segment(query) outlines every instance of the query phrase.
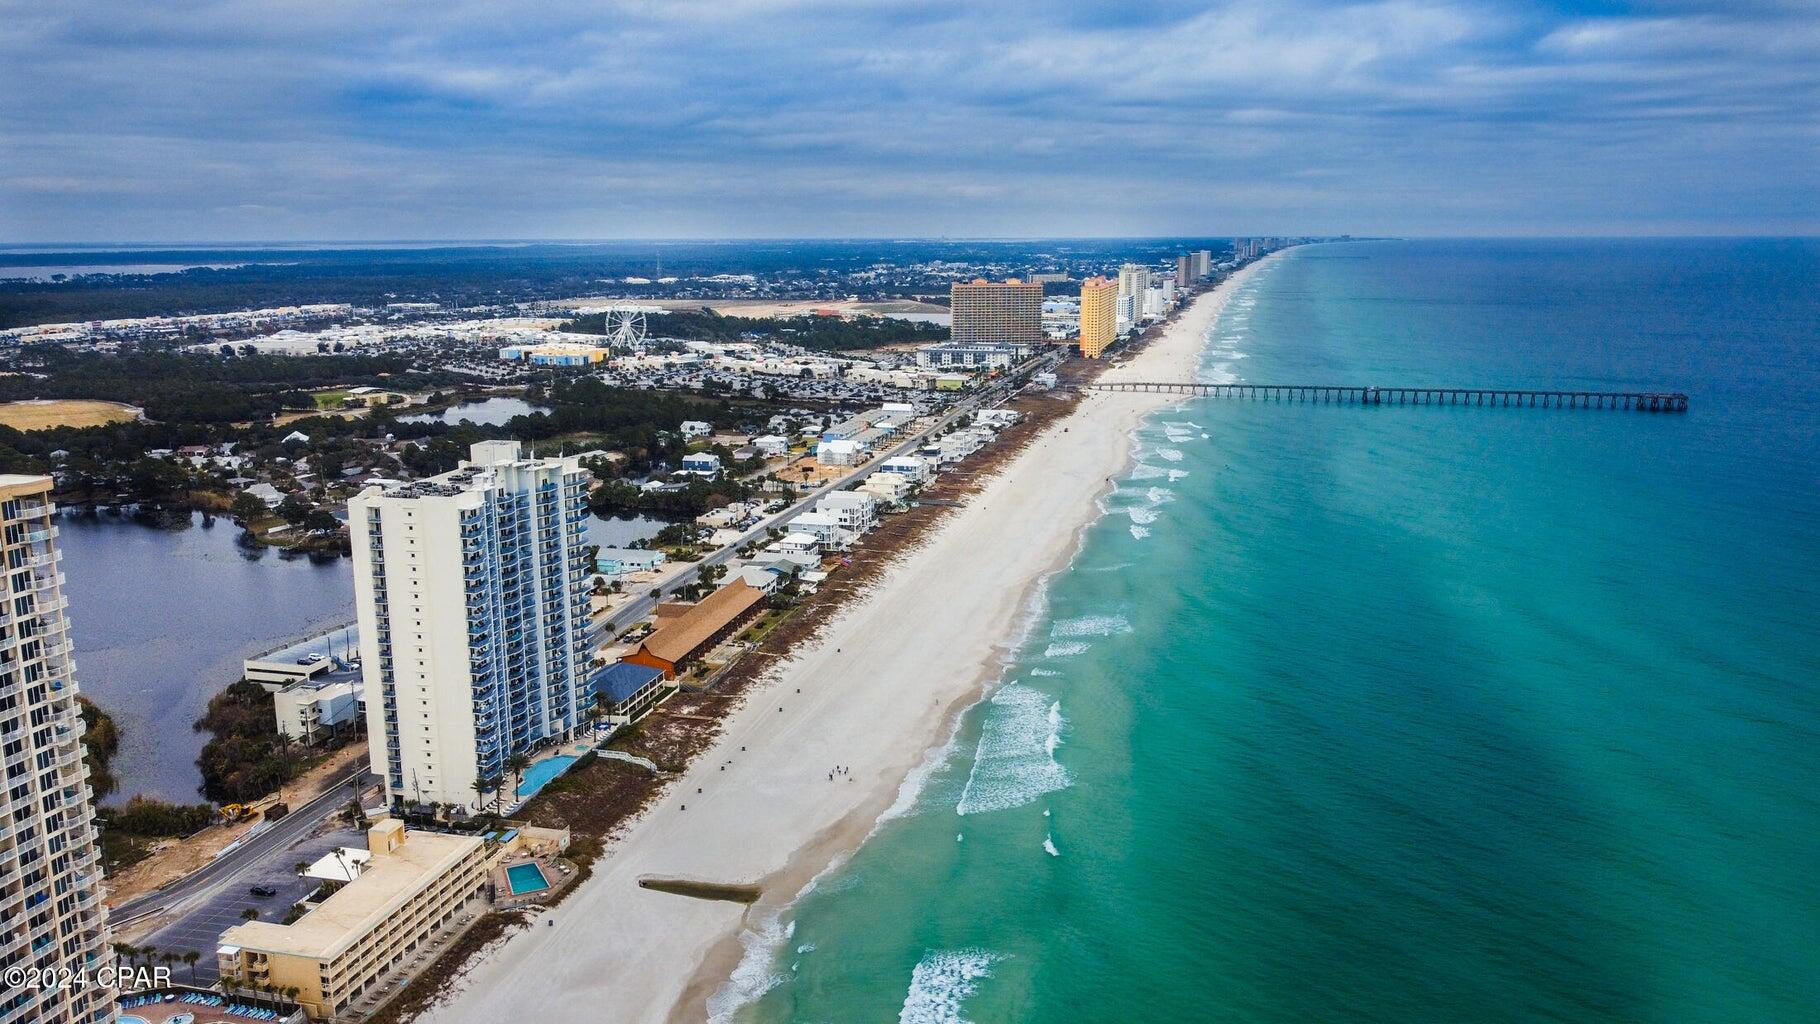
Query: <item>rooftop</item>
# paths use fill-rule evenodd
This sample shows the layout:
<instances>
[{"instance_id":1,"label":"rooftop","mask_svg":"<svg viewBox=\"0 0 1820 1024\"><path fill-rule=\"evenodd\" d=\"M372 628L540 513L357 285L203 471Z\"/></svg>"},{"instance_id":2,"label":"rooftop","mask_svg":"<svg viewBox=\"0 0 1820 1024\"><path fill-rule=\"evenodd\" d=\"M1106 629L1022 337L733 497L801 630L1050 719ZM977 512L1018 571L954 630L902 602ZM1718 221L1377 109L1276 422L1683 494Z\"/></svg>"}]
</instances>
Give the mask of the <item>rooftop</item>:
<instances>
[{"instance_id":1,"label":"rooftop","mask_svg":"<svg viewBox=\"0 0 1820 1024\"><path fill-rule=\"evenodd\" d=\"M331 960L359 938L376 927L414 895L481 845L480 838L407 830L404 841L388 852L375 852L363 873L293 924L285 925L260 921L237 925L223 932L220 944L257 951ZM386 821L375 825L374 829L384 828Z\"/></svg>"},{"instance_id":2,"label":"rooftop","mask_svg":"<svg viewBox=\"0 0 1820 1024\"><path fill-rule=\"evenodd\" d=\"M589 680L589 688L593 692L615 702L624 701L655 680L662 678L663 674L661 670L647 666L623 662L618 662L594 673Z\"/></svg>"},{"instance_id":3,"label":"rooftop","mask_svg":"<svg viewBox=\"0 0 1820 1024\"><path fill-rule=\"evenodd\" d=\"M717 632L762 601L765 594L741 580L734 580L683 613L664 623L644 640L643 649L656 657L672 663L682 661Z\"/></svg>"}]
</instances>

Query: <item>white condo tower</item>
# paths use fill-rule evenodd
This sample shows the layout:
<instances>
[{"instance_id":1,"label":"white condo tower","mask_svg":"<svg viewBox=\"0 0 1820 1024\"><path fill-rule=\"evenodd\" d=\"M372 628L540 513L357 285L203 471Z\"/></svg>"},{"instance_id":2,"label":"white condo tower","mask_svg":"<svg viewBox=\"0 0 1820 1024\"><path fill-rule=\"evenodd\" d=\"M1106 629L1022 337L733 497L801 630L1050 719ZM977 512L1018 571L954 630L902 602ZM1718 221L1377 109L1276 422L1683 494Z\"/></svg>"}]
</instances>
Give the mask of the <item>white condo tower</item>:
<instances>
[{"instance_id":1,"label":"white condo tower","mask_svg":"<svg viewBox=\"0 0 1820 1024\"><path fill-rule=\"evenodd\" d=\"M475 781L506 779L505 759L572 734L587 706L587 567L582 543L587 475L575 457L523 459L517 442L493 441L472 445L470 461L451 473L388 489L370 487L349 502L361 651L372 764L394 804L448 803L476 807Z\"/></svg>"}]
</instances>

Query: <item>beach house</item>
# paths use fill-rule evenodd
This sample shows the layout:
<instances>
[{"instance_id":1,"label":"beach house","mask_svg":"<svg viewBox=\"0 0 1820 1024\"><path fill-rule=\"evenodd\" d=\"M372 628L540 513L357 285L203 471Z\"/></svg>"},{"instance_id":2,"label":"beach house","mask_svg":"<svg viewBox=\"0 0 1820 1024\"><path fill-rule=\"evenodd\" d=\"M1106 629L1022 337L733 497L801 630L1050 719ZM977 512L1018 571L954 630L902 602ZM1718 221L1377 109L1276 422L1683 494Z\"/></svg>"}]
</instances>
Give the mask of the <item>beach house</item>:
<instances>
[{"instance_id":1,"label":"beach house","mask_svg":"<svg viewBox=\"0 0 1820 1024\"><path fill-rule=\"evenodd\" d=\"M667 557L662 551L642 549L614 548L601 548L596 553L595 562L597 571L606 575L614 576L655 570L665 562Z\"/></svg>"},{"instance_id":2,"label":"beach house","mask_svg":"<svg viewBox=\"0 0 1820 1024\"><path fill-rule=\"evenodd\" d=\"M790 532L766 548L770 550L787 554L815 556L819 554L822 548L822 541L813 534L802 532Z\"/></svg>"},{"instance_id":3,"label":"beach house","mask_svg":"<svg viewBox=\"0 0 1820 1024\"><path fill-rule=\"evenodd\" d=\"M801 514L790 521L789 528L792 532L785 540L800 535L812 537L816 540L821 550L836 551L850 547L857 534L833 514L817 510Z\"/></svg>"},{"instance_id":4,"label":"beach house","mask_svg":"<svg viewBox=\"0 0 1820 1024\"><path fill-rule=\"evenodd\" d=\"M932 476L933 467L925 460L915 456L897 456L884 460L880 465L881 470L900 475L915 485L925 482Z\"/></svg>"},{"instance_id":5,"label":"beach house","mask_svg":"<svg viewBox=\"0 0 1820 1024\"><path fill-rule=\"evenodd\" d=\"M863 453L858 442L850 439L821 440L816 447L816 461L824 466L852 466L862 461Z\"/></svg>"},{"instance_id":6,"label":"beach house","mask_svg":"<svg viewBox=\"0 0 1820 1024\"><path fill-rule=\"evenodd\" d=\"M879 498L865 491L834 491L822 497L815 506L815 511L831 518L854 539L871 530L876 524L876 510Z\"/></svg>"},{"instance_id":7,"label":"beach house","mask_svg":"<svg viewBox=\"0 0 1820 1024\"><path fill-rule=\"evenodd\" d=\"M894 504L905 500L911 488L911 483L904 475L891 472L881 471L870 474L860 486L861 491L875 496L882 501Z\"/></svg>"},{"instance_id":8,"label":"beach house","mask_svg":"<svg viewBox=\"0 0 1820 1024\"><path fill-rule=\"evenodd\" d=\"M721 461L718 455L707 452L686 454L682 460L682 472L704 477L711 478L719 475L722 467Z\"/></svg>"}]
</instances>

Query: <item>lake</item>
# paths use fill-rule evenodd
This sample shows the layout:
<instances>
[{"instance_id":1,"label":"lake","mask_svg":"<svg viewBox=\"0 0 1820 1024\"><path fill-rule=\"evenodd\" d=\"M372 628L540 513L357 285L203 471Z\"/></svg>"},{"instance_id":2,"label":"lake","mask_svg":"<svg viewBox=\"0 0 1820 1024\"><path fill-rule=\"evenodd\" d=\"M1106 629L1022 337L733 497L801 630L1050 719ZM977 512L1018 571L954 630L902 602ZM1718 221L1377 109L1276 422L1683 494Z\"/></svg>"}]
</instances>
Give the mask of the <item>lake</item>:
<instances>
[{"instance_id":1,"label":"lake","mask_svg":"<svg viewBox=\"0 0 1820 1024\"><path fill-rule=\"evenodd\" d=\"M496 426L505 424L515 417L548 411L546 407L512 397L493 397L477 401L462 403L436 413L427 413L399 418L399 422L416 423L436 422L451 425L467 422L485 426Z\"/></svg>"},{"instance_id":2,"label":"lake","mask_svg":"<svg viewBox=\"0 0 1820 1024\"><path fill-rule=\"evenodd\" d=\"M210 697L240 677L242 659L354 618L351 564L347 559L319 562L281 555L277 549L246 547L238 543L239 527L223 516L206 526L198 513L170 527L151 526L132 519L71 510L57 518L80 690L117 720L123 735L113 769L122 786L110 803L138 792L161 799L195 803L200 778L194 763L207 736L192 729Z\"/></svg>"}]
</instances>

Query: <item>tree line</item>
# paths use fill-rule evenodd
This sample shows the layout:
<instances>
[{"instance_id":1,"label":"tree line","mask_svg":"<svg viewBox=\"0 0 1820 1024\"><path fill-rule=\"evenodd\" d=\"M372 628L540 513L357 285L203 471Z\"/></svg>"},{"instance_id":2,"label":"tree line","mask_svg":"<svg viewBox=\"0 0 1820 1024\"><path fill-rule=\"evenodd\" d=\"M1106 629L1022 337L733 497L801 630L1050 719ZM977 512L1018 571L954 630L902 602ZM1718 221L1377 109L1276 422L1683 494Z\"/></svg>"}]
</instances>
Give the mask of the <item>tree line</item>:
<instances>
[{"instance_id":1,"label":"tree line","mask_svg":"<svg viewBox=\"0 0 1820 1024\"><path fill-rule=\"evenodd\" d=\"M817 351L858 351L899 344L923 344L949 340L949 329L940 325L888 317L863 316L850 319L810 315L780 318L757 318L721 314L707 308L696 310L679 309L648 319L653 333L680 339L729 343L760 338ZM561 325L563 330L587 334L607 334L607 313L579 316Z\"/></svg>"}]
</instances>

